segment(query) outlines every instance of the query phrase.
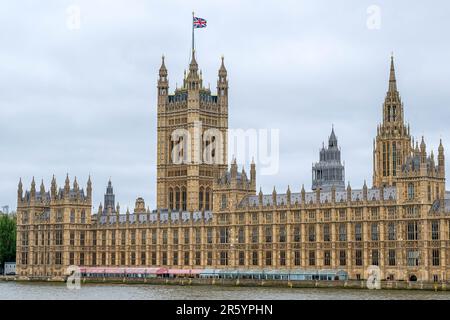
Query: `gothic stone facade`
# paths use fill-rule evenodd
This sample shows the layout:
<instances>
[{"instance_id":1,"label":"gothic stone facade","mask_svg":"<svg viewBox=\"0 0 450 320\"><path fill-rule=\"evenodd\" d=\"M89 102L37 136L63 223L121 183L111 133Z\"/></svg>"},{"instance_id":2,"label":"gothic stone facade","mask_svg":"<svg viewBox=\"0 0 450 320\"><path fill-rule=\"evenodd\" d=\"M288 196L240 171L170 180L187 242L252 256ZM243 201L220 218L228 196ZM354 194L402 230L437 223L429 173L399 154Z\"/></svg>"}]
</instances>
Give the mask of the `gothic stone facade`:
<instances>
[{"instance_id":1,"label":"gothic stone facade","mask_svg":"<svg viewBox=\"0 0 450 320\"><path fill-rule=\"evenodd\" d=\"M182 88L170 95L166 68L163 59L158 84L157 210L147 210L143 199L138 198L133 212L120 213L120 207L115 205L111 183L105 196L105 209L100 205L97 213L92 214L92 187L89 179L86 190L80 189L76 180L72 186L67 176L64 188L58 189L54 178L48 193L42 183L38 192L33 178L30 191L24 192L20 181L18 191L17 248L17 274L22 277L63 277L69 265L98 266L153 266L175 268L283 269L339 269L348 272L350 279L365 279L370 265L380 266L382 279L434 281L450 281L450 201L445 189L445 171L444 150L441 141L436 164L433 153L427 154L425 142L414 146L409 129L403 122L403 107L397 89L393 60L391 66L388 92L383 108L383 120L374 143L373 187L354 190L349 186L342 188L343 174L336 184L308 192L302 186L300 192L276 193L265 195L256 192L256 168L252 162L249 178L243 169L239 172L234 160L229 170L221 161L211 164L174 164L169 150L188 142L182 137L171 138L170 131L180 126L192 131L196 120L225 134L228 120L228 86L227 73L222 59L216 96L203 86L194 53ZM201 139L202 143L192 147L203 148L212 143L215 148L211 155L226 158L226 138L218 142L211 136ZM182 146L177 152L185 158L185 150Z\"/></svg>"}]
</instances>

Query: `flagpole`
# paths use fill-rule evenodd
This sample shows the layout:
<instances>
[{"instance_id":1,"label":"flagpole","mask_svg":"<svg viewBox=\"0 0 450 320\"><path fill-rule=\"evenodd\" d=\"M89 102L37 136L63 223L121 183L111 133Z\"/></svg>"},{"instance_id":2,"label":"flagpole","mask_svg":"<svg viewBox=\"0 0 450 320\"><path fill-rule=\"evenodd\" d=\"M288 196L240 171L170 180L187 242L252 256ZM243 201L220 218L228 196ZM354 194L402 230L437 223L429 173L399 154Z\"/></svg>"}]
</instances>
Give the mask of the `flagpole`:
<instances>
[{"instance_id":1,"label":"flagpole","mask_svg":"<svg viewBox=\"0 0 450 320\"><path fill-rule=\"evenodd\" d=\"M194 51L194 22L193 24L194 16L194 12L192 12L192 18L191 22L192 26L192 55Z\"/></svg>"}]
</instances>

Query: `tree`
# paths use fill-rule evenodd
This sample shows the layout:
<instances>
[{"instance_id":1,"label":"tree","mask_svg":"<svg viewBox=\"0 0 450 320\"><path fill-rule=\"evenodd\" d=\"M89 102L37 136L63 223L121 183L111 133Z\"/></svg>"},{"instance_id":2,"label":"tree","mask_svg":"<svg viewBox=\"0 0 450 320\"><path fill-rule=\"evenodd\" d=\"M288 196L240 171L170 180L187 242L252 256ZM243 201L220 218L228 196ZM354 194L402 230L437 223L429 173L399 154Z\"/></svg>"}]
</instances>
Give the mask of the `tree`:
<instances>
[{"instance_id":1,"label":"tree","mask_svg":"<svg viewBox=\"0 0 450 320\"><path fill-rule=\"evenodd\" d=\"M0 265L2 265L6 262L15 261L16 259L16 223L15 218L7 215L0 215Z\"/></svg>"}]
</instances>

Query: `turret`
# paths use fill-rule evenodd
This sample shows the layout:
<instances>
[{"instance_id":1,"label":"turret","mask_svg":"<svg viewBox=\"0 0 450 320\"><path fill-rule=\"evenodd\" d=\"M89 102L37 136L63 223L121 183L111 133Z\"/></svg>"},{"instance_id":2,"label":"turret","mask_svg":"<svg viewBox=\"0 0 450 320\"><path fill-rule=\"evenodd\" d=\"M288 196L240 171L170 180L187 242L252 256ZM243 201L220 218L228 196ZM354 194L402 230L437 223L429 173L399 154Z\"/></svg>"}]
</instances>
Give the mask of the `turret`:
<instances>
[{"instance_id":1,"label":"turret","mask_svg":"<svg viewBox=\"0 0 450 320\"><path fill-rule=\"evenodd\" d=\"M434 173L435 169L435 161L434 154L433 150L431 150L430 155L430 159L431 167Z\"/></svg>"},{"instance_id":2,"label":"turret","mask_svg":"<svg viewBox=\"0 0 450 320\"><path fill-rule=\"evenodd\" d=\"M247 177L246 172L244 167L243 165L241 172L241 177L243 185L243 187L248 180L247 179Z\"/></svg>"},{"instance_id":3,"label":"turret","mask_svg":"<svg viewBox=\"0 0 450 320\"><path fill-rule=\"evenodd\" d=\"M221 65L219 69L218 75L217 92L218 96L221 101L226 101L226 100L228 93L228 88L227 71L224 65L224 58L222 55L221 60Z\"/></svg>"},{"instance_id":4,"label":"turret","mask_svg":"<svg viewBox=\"0 0 450 320\"><path fill-rule=\"evenodd\" d=\"M277 202L277 194L275 186L274 186L272 194L273 205L276 206Z\"/></svg>"},{"instance_id":5,"label":"turret","mask_svg":"<svg viewBox=\"0 0 450 320\"><path fill-rule=\"evenodd\" d=\"M112 184L111 179L109 179L108 184L105 195L104 196L104 204L105 208L104 213L115 213L115 195L114 193Z\"/></svg>"},{"instance_id":6,"label":"turret","mask_svg":"<svg viewBox=\"0 0 450 320\"><path fill-rule=\"evenodd\" d=\"M420 153L418 141L416 141L416 145L414 151L414 155L416 156L420 156Z\"/></svg>"},{"instance_id":7,"label":"turret","mask_svg":"<svg viewBox=\"0 0 450 320\"><path fill-rule=\"evenodd\" d=\"M348 182L347 189L347 201L350 202L351 200L351 194L352 190L350 184L350 182Z\"/></svg>"},{"instance_id":8,"label":"turret","mask_svg":"<svg viewBox=\"0 0 450 320\"><path fill-rule=\"evenodd\" d=\"M305 190L304 185L302 185L301 192L301 198L302 204L305 204L306 198L306 194Z\"/></svg>"},{"instance_id":9,"label":"turret","mask_svg":"<svg viewBox=\"0 0 450 320\"><path fill-rule=\"evenodd\" d=\"M34 200L36 195L36 186L34 176L32 179L30 192L31 198L32 199Z\"/></svg>"},{"instance_id":10,"label":"turret","mask_svg":"<svg viewBox=\"0 0 450 320\"><path fill-rule=\"evenodd\" d=\"M18 185L18 201L22 201L23 197L23 185L20 177Z\"/></svg>"},{"instance_id":11,"label":"turret","mask_svg":"<svg viewBox=\"0 0 450 320\"><path fill-rule=\"evenodd\" d=\"M426 155L427 157L426 150L426 145L424 141L424 137L422 136L421 144L420 145L420 149L421 163L425 163L426 161Z\"/></svg>"},{"instance_id":12,"label":"turret","mask_svg":"<svg viewBox=\"0 0 450 320\"><path fill-rule=\"evenodd\" d=\"M66 176L64 189L64 193L65 197L68 197L70 192L70 182L68 174Z\"/></svg>"},{"instance_id":13,"label":"turret","mask_svg":"<svg viewBox=\"0 0 450 320\"><path fill-rule=\"evenodd\" d=\"M440 142L438 150L438 167L439 172L442 177L445 177L445 162L444 149L442 143L442 139L440 139Z\"/></svg>"},{"instance_id":14,"label":"turret","mask_svg":"<svg viewBox=\"0 0 450 320\"><path fill-rule=\"evenodd\" d=\"M165 58L163 54L162 59L162 61L161 66L159 70L158 89L160 89L159 91L159 95L161 95L165 96L169 93L167 92L168 86L168 77L167 79L168 74L167 67L166 69L165 62ZM163 89L167 89L165 91L161 90Z\"/></svg>"},{"instance_id":15,"label":"turret","mask_svg":"<svg viewBox=\"0 0 450 320\"><path fill-rule=\"evenodd\" d=\"M44 200L45 190L45 188L44 183L42 178L41 182L40 189L41 200Z\"/></svg>"},{"instance_id":16,"label":"turret","mask_svg":"<svg viewBox=\"0 0 450 320\"><path fill-rule=\"evenodd\" d=\"M368 190L366 182L366 180L364 180L363 191L363 200L366 201L367 201L368 195Z\"/></svg>"},{"instance_id":17,"label":"turret","mask_svg":"<svg viewBox=\"0 0 450 320\"><path fill-rule=\"evenodd\" d=\"M256 167L253 157L252 159L250 171L250 187L253 192L256 192Z\"/></svg>"},{"instance_id":18,"label":"turret","mask_svg":"<svg viewBox=\"0 0 450 320\"><path fill-rule=\"evenodd\" d=\"M287 201L287 205L290 205L291 203L291 194L290 187L289 184L286 192Z\"/></svg>"},{"instance_id":19,"label":"turret","mask_svg":"<svg viewBox=\"0 0 450 320\"><path fill-rule=\"evenodd\" d=\"M79 191L79 187L76 176L74 179L73 186L74 191Z\"/></svg>"},{"instance_id":20,"label":"turret","mask_svg":"<svg viewBox=\"0 0 450 320\"><path fill-rule=\"evenodd\" d=\"M202 82L199 76L198 71L198 65L195 56L195 50L192 51L192 56L191 61L189 67L189 71L187 76L184 82L184 88L185 88L191 91L198 91L201 87L202 89Z\"/></svg>"},{"instance_id":21,"label":"turret","mask_svg":"<svg viewBox=\"0 0 450 320\"><path fill-rule=\"evenodd\" d=\"M88 180L87 184L87 188L86 190L87 192L87 198L90 199L92 198L92 184L90 174Z\"/></svg>"},{"instance_id":22,"label":"turret","mask_svg":"<svg viewBox=\"0 0 450 320\"><path fill-rule=\"evenodd\" d=\"M231 181L235 181L237 176L238 169L237 167L236 158L233 158L231 165L230 171L231 175Z\"/></svg>"},{"instance_id":23,"label":"turret","mask_svg":"<svg viewBox=\"0 0 450 320\"><path fill-rule=\"evenodd\" d=\"M320 203L320 198L321 192L320 188L316 188L316 203Z\"/></svg>"},{"instance_id":24,"label":"turret","mask_svg":"<svg viewBox=\"0 0 450 320\"><path fill-rule=\"evenodd\" d=\"M55 176L53 175L51 183L51 197L52 199L56 199L57 197L57 188Z\"/></svg>"}]
</instances>

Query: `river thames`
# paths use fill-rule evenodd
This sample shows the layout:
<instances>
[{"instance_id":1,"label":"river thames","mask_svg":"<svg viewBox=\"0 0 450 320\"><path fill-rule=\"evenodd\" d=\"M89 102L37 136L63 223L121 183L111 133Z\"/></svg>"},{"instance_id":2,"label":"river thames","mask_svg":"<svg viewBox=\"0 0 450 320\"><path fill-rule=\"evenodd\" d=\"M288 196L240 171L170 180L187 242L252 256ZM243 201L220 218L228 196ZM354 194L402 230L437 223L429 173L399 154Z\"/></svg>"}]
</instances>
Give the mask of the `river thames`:
<instances>
[{"instance_id":1,"label":"river thames","mask_svg":"<svg viewBox=\"0 0 450 320\"><path fill-rule=\"evenodd\" d=\"M274 299L297 300L317 300L321 299L330 300L381 300L416 299L427 300L433 299L440 300L450 300L450 291L442 292L411 290L378 290L348 289L284 288L238 287L216 286L195 286L126 284L82 284L80 289L69 290L64 283L33 283L6 281L0 281L0 300L38 299L43 300L63 299L76 300L82 299L93 300L103 299L124 300L159 300L186 299L241 300Z\"/></svg>"}]
</instances>

